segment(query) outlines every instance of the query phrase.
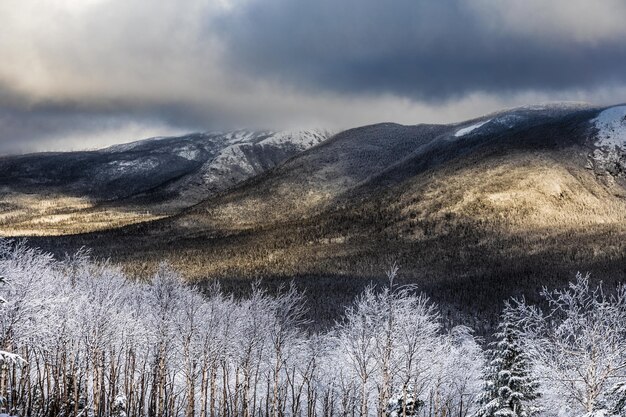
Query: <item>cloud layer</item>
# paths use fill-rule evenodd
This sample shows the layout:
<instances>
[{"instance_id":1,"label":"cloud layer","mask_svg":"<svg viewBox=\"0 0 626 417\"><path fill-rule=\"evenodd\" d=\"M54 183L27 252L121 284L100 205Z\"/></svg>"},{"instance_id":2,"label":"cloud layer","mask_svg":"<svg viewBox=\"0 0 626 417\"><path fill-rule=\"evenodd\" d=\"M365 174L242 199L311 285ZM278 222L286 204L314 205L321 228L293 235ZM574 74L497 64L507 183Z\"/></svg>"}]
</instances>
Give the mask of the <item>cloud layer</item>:
<instances>
[{"instance_id":1,"label":"cloud layer","mask_svg":"<svg viewBox=\"0 0 626 417\"><path fill-rule=\"evenodd\" d=\"M179 133L194 130L220 130L241 127L279 128L306 125L319 125L338 128L382 121L409 123L453 121L505 107L546 100L579 100L599 102L626 102L626 3L619 0L592 2L584 0L440 0L435 2L426 0L189 0L185 1L117 0L5 0L0 3L0 135L0 152L91 147L140 138L145 135Z\"/></svg>"}]
</instances>

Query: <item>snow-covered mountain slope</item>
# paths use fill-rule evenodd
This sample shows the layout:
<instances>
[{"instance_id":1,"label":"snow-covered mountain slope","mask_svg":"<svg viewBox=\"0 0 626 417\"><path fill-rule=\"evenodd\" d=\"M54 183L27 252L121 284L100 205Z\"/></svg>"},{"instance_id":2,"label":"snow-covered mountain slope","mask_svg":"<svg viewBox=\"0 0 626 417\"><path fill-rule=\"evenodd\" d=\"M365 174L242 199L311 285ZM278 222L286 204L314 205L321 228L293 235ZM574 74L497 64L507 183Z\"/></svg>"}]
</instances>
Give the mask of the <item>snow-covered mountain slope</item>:
<instances>
[{"instance_id":1,"label":"snow-covered mountain slope","mask_svg":"<svg viewBox=\"0 0 626 417\"><path fill-rule=\"evenodd\" d=\"M616 175L623 174L626 170L626 106L621 105L609 108L600 112L597 117L592 120L593 125L597 131L596 136L595 144L597 148L594 152L593 157L598 165Z\"/></svg>"},{"instance_id":2,"label":"snow-covered mountain slope","mask_svg":"<svg viewBox=\"0 0 626 417\"><path fill-rule=\"evenodd\" d=\"M163 188L165 192L179 195L175 202L178 207L185 207L200 202L228 189L245 180L261 174L293 156L325 141L333 135L330 131L309 129L277 132L260 132L239 131L225 135L227 146L223 148L213 158L207 159L197 171L190 175L175 181Z\"/></svg>"},{"instance_id":3,"label":"snow-covered mountain slope","mask_svg":"<svg viewBox=\"0 0 626 417\"><path fill-rule=\"evenodd\" d=\"M186 176L197 176L202 180L213 169L218 169L226 172L234 166L242 167L243 175L237 175L238 180L246 179L248 175L256 174L327 139L332 134L321 130L304 130L295 132L241 131L222 133L199 133L177 137L155 138L114 146L98 151L37 154L0 158L0 186L31 189L41 186L56 190L62 194L92 197L96 199L112 200L130 197L143 192L152 192L156 188ZM263 159L263 164L256 164L255 155L263 155L256 159Z\"/></svg>"},{"instance_id":4,"label":"snow-covered mountain slope","mask_svg":"<svg viewBox=\"0 0 626 417\"><path fill-rule=\"evenodd\" d=\"M332 135L328 131L312 129L280 132L268 131L239 131L220 133L199 133L176 137L160 137L114 146L99 151L34 154L0 158L0 197L3 203L0 207L0 233L3 233L3 224L14 229L22 224L26 233L41 229L56 233L63 228L59 225L72 221L80 225L88 211L90 218L97 218L97 229L106 228L112 210L116 219L128 219L131 212L132 221L111 221L112 227L165 215L171 215L270 169L292 157L328 139ZM50 216L62 218L64 222L54 221L55 227L51 228ZM92 229L80 227L79 231L88 231Z\"/></svg>"},{"instance_id":5,"label":"snow-covered mountain slope","mask_svg":"<svg viewBox=\"0 0 626 417\"><path fill-rule=\"evenodd\" d=\"M577 112L587 111L594 108L590 105L585 103L571 102L548 103L550 104L524 106L502 111L477 119L455 125L460 127L453 135L457 138L469 135L504 133L518 127L522 127L527 128L533 125L540 125L549 120L553 120L567 116Z\"/></svg>"},{"instance_id":6,"label":"snow-covered mountain slope","mask_svg":"<svg viewBox=\"0 0 626 417\"><path fill-rule=\"evenodd\" d=\"M598 130L597 134L598 140L597 145L603 147L615 147L624 148L626 145L626 106L615 106L602 111L597 117L592 120L595 126Z\"/></svg>"},{"instance_id":7,"label":"snow-covered mountain slope","mask_svg":"<svg viewBox=\"0 0 626 417\"><path fill-rule=\"evenodd\" d=\"M490 122L491 120L492 119L487 119L487 120L476 123L466 127L462 128L455 132L454 136L457 137L461 137L471 133L472 132L477 129Z\"/></svg>"}]
</instances>

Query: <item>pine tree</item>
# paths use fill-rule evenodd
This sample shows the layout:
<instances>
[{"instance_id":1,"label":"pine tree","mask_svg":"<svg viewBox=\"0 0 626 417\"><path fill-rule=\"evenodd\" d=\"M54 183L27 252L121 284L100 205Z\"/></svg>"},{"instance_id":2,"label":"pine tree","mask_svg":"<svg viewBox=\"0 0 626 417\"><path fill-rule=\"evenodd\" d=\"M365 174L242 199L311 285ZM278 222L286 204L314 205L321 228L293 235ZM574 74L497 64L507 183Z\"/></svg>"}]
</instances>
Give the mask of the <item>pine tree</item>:
<instances>
[{"instance_id":1,"label":"pine tree","mask_svg":"<svg viewBox=\"0 0 626 417\"><path fill-rule=\"evenodd\" d=\"M389 400L387 408L387 417L402 417L417 416L420 409L424 406L424 402L415 396L412 386L408 386L405 392L400 391Z\"/></svg>"},{"instance_id":2,"label":"pine tree","mask_svg":"<svg viewBox=\"0 0 626 417\"><path fill-rule=\"evenodd\" d=\"M626 382L619 382L614 385L604 393L601 399L593 411L585 415L585 417L626 417Z\"/></svg>"},{"instance_id":3,"label":"pine tree","mask_svg":"<svg viewBox=\"0 0 626 417\"><path fill-rule=\"evenodd\" d=\"M486 382L484 391L479 401L481 405L476 417L529 417L535 415L539 410L531 403L540 396L538 392L539 383L531 374L531 364L520 343L519 335L514 326L505 313L498 327L498 331L495 335L497 341L492 344L492 348L488 353L490 360L485 376Z\"/></svg>"},{"instance_id":4,"label":"pine tree","mask_svg":"<svg viewBox=\"0 0 626 417\"><path fill-rule=\"evenodd\" d=\"M609 394L612 404L611 410L614 415L620 416L626 416L626 382L621 382L614 385L610 390Z\"/></svg>"}]
</instances>

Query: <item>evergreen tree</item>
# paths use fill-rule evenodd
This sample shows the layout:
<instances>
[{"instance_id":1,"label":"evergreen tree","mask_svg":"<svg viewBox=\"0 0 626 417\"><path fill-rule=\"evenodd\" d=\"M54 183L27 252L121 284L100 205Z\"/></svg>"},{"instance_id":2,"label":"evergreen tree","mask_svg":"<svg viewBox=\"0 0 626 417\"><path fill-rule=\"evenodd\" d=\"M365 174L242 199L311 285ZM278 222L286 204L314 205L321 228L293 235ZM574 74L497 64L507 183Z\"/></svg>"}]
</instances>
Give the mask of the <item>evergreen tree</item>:
<instances>
[{"instance_id":1,"label":"evergreen tree","mask_svg":"<svg viewBox=\"0 0 626 417\"><path fill-rule=\"evenodd\" d=\"M626 417L626 382L620 382L611 387L608 391L603 394L603 398L598 403L595 410L585 415L585 417Z\"/></svg>"},{"instance_id":2,"label":"evergreen tree","mask_svg":"<svg viewBox=\"0 0 626 417\"><path fill-rule=\"evenodd\" d=\"M424 402L415 396L412 386L408 386L405 392L400 391L389 400L387 408L387 417L402 417L417 416L420 409L424 406Z\"/></svg>"},{"instance_id":3,"label":"evergreen tree","mask_svg":"<svg viewBox=\"0 0 626 417\"><path fill-rule=\"evenodd\" d=\"M613 414L621 417L626 416L626 382L621 382L614 385L611 389L609 394L611 401L611 410Z\"/></svg>"},{"instance_id":4,"label":"evergreen tree","mask_svg":"<svg viewBox=\"0 0 626 417\"><path fill-rule=\"evenodd\" d=\"M535 415L539 410L531 403L540 396L538 392L539 382L531 376L531 364L520 343L519 334L505 312L498 327L498 331L495 335L497 341L492 344L492 349L487 353L490 359L485 376L486 382L484 391L479 401L481 406L476 417L527 417Z\"/></svg>"}]
</instances>

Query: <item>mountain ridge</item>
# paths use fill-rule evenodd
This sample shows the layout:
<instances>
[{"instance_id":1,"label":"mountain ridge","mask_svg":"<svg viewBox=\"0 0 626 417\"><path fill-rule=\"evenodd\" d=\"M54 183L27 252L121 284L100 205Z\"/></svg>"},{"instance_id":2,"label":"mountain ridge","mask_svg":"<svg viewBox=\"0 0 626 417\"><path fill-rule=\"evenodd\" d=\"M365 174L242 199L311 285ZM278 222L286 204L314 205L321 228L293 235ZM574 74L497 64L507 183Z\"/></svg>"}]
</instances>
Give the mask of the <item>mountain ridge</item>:
<instances>
[{"instance_id":1,"label":"mountain ridge","mask_svg":"<svg viewBox=\"0 0 626 417\"><path fill-rule=\"evenodd\" d=\"M16 235L35 228L39 222L45 224L48 218L59 219L77 218L73 223L80 225L81 219L87 227L77 228L68 220L66 230L62 226L45 228L42 233L75 233L108 228L107 221L111 220L114 227L171 215L216 193L225 190L250 177L256 175L325 140L332 134L328 131L311 129L281 132L267 131L236 131L225 133L198 133L175 137L158 137L92 151L34 154L0 158L0 188L5 207L0 216L0 231L3 225L16 229L12 234ZM98 216L109 217L102 221L90 218Z\"/></svg>"},{"instance_id":2,"label":"mountain ridge","mask_svg":"<svg viewBox=\"0 0 626 417\"><path fill-rule=\"evenodd\" d=\"M569 106L534 106L509 110L450 125L404 125L385 123L345 130L271 167L170 216L116 229L70 236L33 238L31 243L59 253L85 246L93 248L96 256L109 259L140 275L150 273L165 259L199 286L217 279L235 292L248 279L264 278L268 285L279 285L290 278L307 290L321 317L331 317L370 280L379 280L385 267L396 261L401 266L403 282L415 283L454 314L495 314L498 308L488 300L535 294L545 284L556 286L566 283L578 270L590 271L607 282L622 280L626 267L626 194L625 189L626 139L620 127L626 124L626 105L603 107ZM327 296L336 301L329 305L322 302Z\"/></svg>"}]
</instances>

